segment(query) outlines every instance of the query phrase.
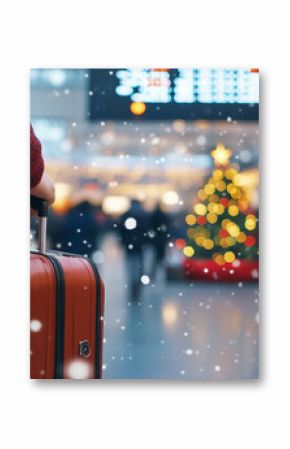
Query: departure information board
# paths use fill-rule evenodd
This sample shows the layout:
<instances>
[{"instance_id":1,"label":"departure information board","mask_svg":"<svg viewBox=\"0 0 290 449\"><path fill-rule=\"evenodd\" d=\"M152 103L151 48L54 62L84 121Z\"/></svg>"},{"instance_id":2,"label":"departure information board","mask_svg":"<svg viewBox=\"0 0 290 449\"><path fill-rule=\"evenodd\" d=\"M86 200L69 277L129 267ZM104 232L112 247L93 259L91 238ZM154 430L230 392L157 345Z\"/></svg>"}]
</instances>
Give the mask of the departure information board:
<instances>
[{"instance_id":1,"label":"departure information board","mask_svg":"<svg viewBox=\"0 0 290 449\"><path fill-rule=\"evenodd\" d=\"M88 115L91 120L106 119L152 119L156 120L171 119L203 119L216 120L229 118L240 120L258 120L259 88L259 74L255 71L246 70L202 69L121 69L90 69L89 74L89 110Z\"/></svg>"}]
</instances>

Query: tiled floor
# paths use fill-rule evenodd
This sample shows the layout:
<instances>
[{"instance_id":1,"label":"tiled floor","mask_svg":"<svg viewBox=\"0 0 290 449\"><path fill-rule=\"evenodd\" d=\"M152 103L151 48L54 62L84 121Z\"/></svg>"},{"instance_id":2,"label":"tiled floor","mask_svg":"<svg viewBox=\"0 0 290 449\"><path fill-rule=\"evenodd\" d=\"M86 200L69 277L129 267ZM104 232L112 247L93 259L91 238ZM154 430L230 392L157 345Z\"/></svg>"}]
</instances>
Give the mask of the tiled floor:
<instances>
[{"instance_id":1,"label":"tiled floor","mask_svg":"<svg viewBox=\"0 0 290 449\"><path fill-rule=\"evenodd\" d=\"M189 282L166 283L162 278L161 272L155 287L151 284L144 286L138 303L133 303L127 294L124 256L113 236L108 236L103 244L104 261L102 271L106 286L105 334L104 355L104 369L103 374L105 379L152 379L223 380L254 379L258 377L258 288L256 283L246 284L194 283L191 287Z\"/></svg>"}]
</instances>

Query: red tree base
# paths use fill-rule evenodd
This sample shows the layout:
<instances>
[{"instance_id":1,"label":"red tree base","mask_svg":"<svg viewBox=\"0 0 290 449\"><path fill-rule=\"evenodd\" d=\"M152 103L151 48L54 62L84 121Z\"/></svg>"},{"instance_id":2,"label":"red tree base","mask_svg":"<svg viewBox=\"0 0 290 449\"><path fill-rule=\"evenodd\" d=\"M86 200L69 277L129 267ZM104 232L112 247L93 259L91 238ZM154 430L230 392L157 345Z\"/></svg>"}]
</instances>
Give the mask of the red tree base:
<instances>
[{"instance_id":1,"label":"red tree base","mask_svg":"<svg viewBox=\"0 0 290 449\"><path fill-rule=\"evenodd\" d=\"M237 260L232 263L227 263L221 266L211 259L185 259L183 262L183 266L186 278L194 280L217 281L257 281L259 276L259 266L257 260L251 260L241 259Z\"/></svg>"}]
</instances>

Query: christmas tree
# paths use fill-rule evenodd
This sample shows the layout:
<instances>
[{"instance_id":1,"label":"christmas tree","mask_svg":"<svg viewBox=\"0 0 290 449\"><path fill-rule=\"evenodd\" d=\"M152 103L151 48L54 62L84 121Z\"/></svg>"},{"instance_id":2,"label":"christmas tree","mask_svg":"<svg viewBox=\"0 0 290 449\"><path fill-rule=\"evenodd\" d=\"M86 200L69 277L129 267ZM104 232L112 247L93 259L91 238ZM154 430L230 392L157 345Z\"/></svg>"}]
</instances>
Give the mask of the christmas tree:
<instances>
[{"instance_id":1,"label":"christmas tree","mask_svg":"<svg viewBox=\"0 0 290 449\"><path fill-rule=\"evenodd\" d=\"M197 195L198 199L193 205L193 213L188 214L184 219L189 227L187 231L186 244L183 248L184 255L188 258L213 259L219 266L240 259L248 259L255 260L258 256L257 227L257 218L250 206L249 191L243 187L246 175L240 172L239 165L229 163L232 151L220 143L211 153L215 164L210 177L199 191Z\"/></svg>"}]
</instances>

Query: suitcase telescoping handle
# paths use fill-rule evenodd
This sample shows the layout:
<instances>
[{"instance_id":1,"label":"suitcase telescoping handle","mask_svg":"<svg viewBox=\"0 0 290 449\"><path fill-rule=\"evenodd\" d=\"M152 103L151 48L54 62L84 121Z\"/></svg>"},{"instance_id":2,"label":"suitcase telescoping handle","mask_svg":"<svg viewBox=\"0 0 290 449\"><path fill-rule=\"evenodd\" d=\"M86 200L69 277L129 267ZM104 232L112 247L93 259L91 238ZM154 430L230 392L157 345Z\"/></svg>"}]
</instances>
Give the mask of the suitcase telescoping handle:
<instances>
[{"instance_id":1,"label":"suitcase telescoping handle","mask_svg":"<svg viewBox=\"0 0 290 449\"><path fill-rule=\"evenodd\" d=\"M49 206L47 200L33 196L30 197L31 208L35 210L36 210L37 214L39 218L38 241L39 250L41 253L45 253L46 249L46 230L47 224L48 210Z\"/></svg>"}]
</instances>

